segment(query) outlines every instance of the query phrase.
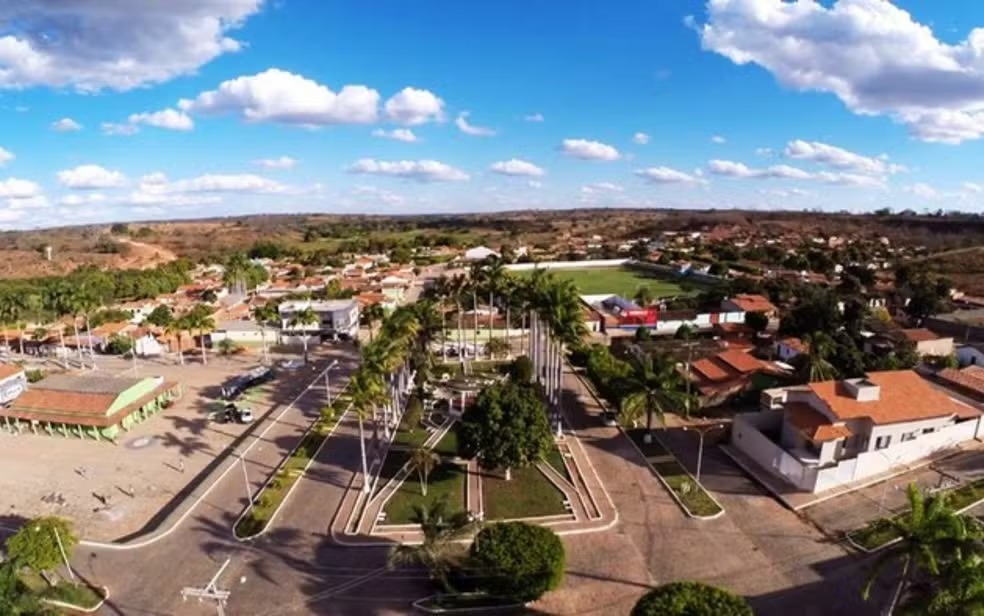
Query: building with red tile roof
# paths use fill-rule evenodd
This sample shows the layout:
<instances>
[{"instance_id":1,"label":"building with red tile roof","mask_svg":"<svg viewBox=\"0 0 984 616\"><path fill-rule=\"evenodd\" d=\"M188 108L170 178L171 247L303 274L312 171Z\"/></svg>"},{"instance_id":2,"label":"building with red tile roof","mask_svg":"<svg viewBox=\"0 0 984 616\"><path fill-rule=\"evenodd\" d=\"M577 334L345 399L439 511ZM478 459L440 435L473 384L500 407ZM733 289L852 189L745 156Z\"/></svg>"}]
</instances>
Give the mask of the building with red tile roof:
<instances>
[{"instance_id":1,"label":"building with red tile roof","mask_svg":"<svg viewBox=\"0 0 984 616\"><path fill-rule=\"evenodd\" d=\"M700 393L702 406L706 406L720 403L730 396L744 391L752 386L757 377L766 377L771 385L775 384L774 378L784 376L784 372L772 363L759 360L744 350L731 348L715 355L699 359L691 363L688 375L696 390Z\"/></svg>"},{"instance_id":2,"label":"building with red tile roof","mask_svg":"<svg viewBox=\"0 0 984 616\"><path fill-rule=\"evenodd\" d=\"M777 309L766 297L756 294L739 294L726 299L722 303L722 309L726 311L739 312L760 312L771 318L777 315Z\"/></svg>"}]
</instances>

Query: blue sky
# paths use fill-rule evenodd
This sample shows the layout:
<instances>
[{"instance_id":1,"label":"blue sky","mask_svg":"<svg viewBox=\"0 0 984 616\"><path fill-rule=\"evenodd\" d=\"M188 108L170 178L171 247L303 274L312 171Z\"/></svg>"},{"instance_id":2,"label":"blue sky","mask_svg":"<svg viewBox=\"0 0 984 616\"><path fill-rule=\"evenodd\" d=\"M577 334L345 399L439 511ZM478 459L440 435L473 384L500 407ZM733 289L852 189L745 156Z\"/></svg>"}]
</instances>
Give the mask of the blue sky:
<instances>
[{"instance_id":1,"label":"blue sky","mask_svg":"<svg viewBox=\"0 0 984 616\"><path fill-rule=\"evenodd\" d=\"M979 210L984 199L984 172L979 165L984 133L984 30L984 17L965 1L809 0L644 0L555 2L543 0L373 2L278 0L94 0L67 7L55 0L20 0L0 8L0 226L13 228L92 222L277 212L412 213L605 206L868 210L880 207Z\"/></svg>"}]
</instances>

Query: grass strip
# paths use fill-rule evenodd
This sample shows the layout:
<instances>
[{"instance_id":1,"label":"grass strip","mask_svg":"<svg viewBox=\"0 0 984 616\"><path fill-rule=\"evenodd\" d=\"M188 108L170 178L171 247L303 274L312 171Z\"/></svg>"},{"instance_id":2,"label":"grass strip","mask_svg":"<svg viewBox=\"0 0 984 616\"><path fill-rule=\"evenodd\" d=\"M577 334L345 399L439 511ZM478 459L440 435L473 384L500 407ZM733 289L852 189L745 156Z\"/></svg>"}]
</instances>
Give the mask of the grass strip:
<instances>
[{"instance_id":1,"label":"grass strip","mask_svg":"<svg viewBox=\"0 0 984 616\"><path fill-rule=\"evenodd\" d=\"M512 470L512 478L508 482L499 474L485 474L482 478L483 499L485 506L485 516L487 520L527 518L566 514L563 494L534 466Z\"/></svg>"},{"instance_id":2,"label":"grass strip","mask_svg":"<svg viewBox=\"0 0 984 616\"><path fill-rule=\"evenodd\" d=\"M628 435L643 453L647 461L683 504L690 514L699 517L705 517L714 515L720 512L721 508L710 496L689 474L677 459L654 438L649 444L644 442L645 429L635 429L626 431Z\"/></svg>"}]
</instances>

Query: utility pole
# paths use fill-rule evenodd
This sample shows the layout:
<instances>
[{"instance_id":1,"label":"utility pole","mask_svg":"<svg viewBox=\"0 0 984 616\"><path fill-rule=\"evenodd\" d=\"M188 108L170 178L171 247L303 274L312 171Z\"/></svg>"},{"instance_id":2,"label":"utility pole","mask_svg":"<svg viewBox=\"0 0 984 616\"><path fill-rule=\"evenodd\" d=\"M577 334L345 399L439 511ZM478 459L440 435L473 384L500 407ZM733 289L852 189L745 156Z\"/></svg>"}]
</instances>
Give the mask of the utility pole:
<instances>
[{"instance_id":1,"label":"utility pole","mask_svg":"<svg viewBox=\"0 0 984 616\"><path fill-rule=\"evenodd\" d=\"M215 602L217 613L220 616L225 616L225 605L230 595L230 591L222 590L218 589L217 584L219 578L230 563L232 558L227 558L218 571L208 583L203 587L186 587L182 589L181 594L183 600L186 601L190 597L198 598L199 602L206 600Z\"/></svg>"}]
</instances>

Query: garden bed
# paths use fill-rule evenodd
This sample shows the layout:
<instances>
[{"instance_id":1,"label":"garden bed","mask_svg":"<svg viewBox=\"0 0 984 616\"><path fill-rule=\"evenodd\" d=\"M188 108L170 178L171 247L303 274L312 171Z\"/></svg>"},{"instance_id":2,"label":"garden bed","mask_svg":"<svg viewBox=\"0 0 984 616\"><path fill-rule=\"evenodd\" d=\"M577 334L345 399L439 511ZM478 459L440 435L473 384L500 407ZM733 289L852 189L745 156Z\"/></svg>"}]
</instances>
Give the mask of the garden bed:
<instances>
[{"instance_id":1,"label":"garden bed","mask_svg":"<svg viewBox=\"0 0 984 616\"><path fill-rule=\"evenodd\" d=\"M890 518L881 518L871 522L861 529L847 533L848 541L865 551L875 551L899 539L899 535L889 521L908 514L908 510ZM936 493L936 495L946 494L948 504L957 512L961 513L984 499L984 477L952 489Z\"/></svg>"},{"instance_id":2,"label":"garden bed","mask_svg":"<svg viewBox=\"0 0 984 616\"><path fill-rule=\"evenodd\" d=\"M423 496L417 472L413 470L403 483L393 494L384 507L385 516L385 524L415 524L415 507L427 507L429 503L444 499L448 501L448 513L452 514L466 511L465 488L467 472L464 466L448 462L444 462L435 467L429 477L427 484L427 495ZM381 476L379 485L383 485Z\"/></svg>"},{"instance_id":3,"label":"garden bed","mask_svg":"<svg viewBox=\"0 0 984 616\"><path fill-rule=\"evenodd\" d=\"M50 587L41 594L42 600L52 601L80 608L83 611L92 611L98 608L106 600L103 591L91 587L85 584L63 581L56 585Z\"/></svg>"},{"instance_id":4,"label":"garden bed","mask_svg":"<svg viewBox=\"0 0 984 616\"><path fill-rule=\"evenodd\" d=\"M487 473L482 476L483 499L485 510L485 519L490 520L516 519L562 515L568 512L564 504L564 495L534 466L512 470L512 480L506 481L500 473L493 474Z\"/></svg>"},{"instance_id":5,"label":"garden bed","mask_svg":"<svg viewBox=\"0 0 984 616\"><path fill-rule=\"evenodd\" d=\"M647 462L673 493L687 512L694 517L702 518L715 516L723 513L723 509L695 480L675 457L655 438L648 444L644 442L645 429L633 429L625 432L643 454Z\"/></svg>"},{"instance_id":6,"label":"garden bed","mask_svg":"<svg viewBox=\"0 0 984 616\"><path fill-rule=\"evenodd\" d=\"M565 464L563 455L557 447L553 445L543 460L552 467L565 478L568 482L572 482L572 479Z\"/></svg>"},{"instance_id":7,"label":"garden bed","mask_svg":"<svg viewBox=\"0 0 984 616\"><path fill-rule=\"evenodd\" d=\"M319 419L303 437L295 448L282 463L273 476L254 497L252 505L236 524L234 528L235 536L240 539L251 538L263 532L286 498L295 484L299 480L317 452L337 424L344 413L336 413L336 417Z\"/></svg>"}]
</instances>

